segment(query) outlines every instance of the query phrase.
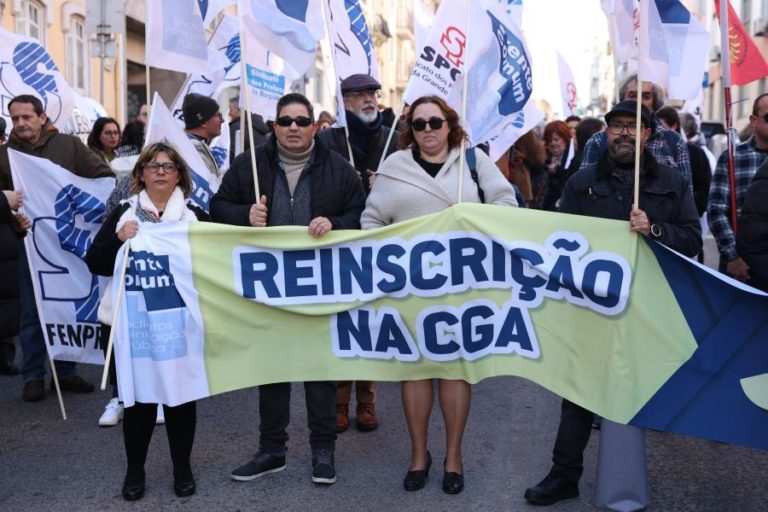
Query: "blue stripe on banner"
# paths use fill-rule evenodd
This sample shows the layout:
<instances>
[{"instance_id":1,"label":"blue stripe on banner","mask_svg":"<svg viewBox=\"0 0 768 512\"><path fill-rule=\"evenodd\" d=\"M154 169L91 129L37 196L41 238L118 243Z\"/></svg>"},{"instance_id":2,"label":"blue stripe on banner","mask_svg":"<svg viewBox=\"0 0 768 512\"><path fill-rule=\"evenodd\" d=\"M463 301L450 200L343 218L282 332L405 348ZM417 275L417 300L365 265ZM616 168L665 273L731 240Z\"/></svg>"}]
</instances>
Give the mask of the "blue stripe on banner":
<instances>
[{"instance_id":1,"label":"blue stripe on banner","mask_svg":"<svg viewBox=\"0 0 768 512\"><path fill-rule=\"evenodd\" d=\"M679 0L654 0L660 16L661 22L667 24L690 24L690 13Z\"/></svg>"},{"instance_id":2,"label":"blue stripe on banner","mask_svg":"<svg viewBox=\"0 0 768 512\"><path fill-rule=\"evenodd\" d=\"M768 412L749 400L741 386L741 379L768 373L768 297L750 293L733 286L662 247L654 241L648 242L699 346L691 357L657 392L629 423L635 426L670 431L768 450Z\"/></svg>"}]
</instances>

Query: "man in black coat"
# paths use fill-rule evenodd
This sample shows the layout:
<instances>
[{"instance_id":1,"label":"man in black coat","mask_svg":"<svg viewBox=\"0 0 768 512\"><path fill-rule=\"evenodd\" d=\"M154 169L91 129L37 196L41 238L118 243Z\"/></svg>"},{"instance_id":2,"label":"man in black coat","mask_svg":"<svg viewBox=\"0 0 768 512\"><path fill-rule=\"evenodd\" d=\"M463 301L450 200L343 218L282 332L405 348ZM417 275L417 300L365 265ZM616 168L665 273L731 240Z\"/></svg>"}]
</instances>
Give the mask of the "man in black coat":
<instances>
[{"instance_id":1,"label":"man in black coat","mask_svg":"<svg viewBox=\"0 0 768 512\"><path fill-rule=\"evenodd\" d=\"M365 202L365 195L355 170L339 155L331 151L316 137L312 105L303 95L291 93L278 100L273 138L256 150L260 199L255 194L250 150L235 158L210 206L212 219L216 222L257 227L292 225L307 226L310 235L319 239L333 229L359 229L359 221ZM260 446L255 458L233 471L230 476L237 481L247 481L284 469L290 405L291 383L279 383L260 386ZM335 438L335 408L336 382L304 382L312 453L312 481L319 484L333 484L336 480L334 458Z\"/></svg>"},{"instance_id":2,"label":"man in black coat","mask_svg":"<svg viewBox=\"0 0 768 512\"><path fill-rule=\"evenodd\" d=\"M747 191L743 205L737 233L737 251L743 258L749 269L749 278L746 283L762 290L768 292L768 159L757 170Z\"/></svg>"},{"instance_id":3,"label":"man in black coat","mask_svg":"<svg viewBox=\"0 0 768 512\"><path fill-rule=\"evenodd\" d=\"M368 74L354 74L341 81L341 88L349 134L349 145L344 128L332 128L321 131L317 136L333 150L349 161L349 150L351 146L353 157L353 165L360 175L366 195L370 193L370 186L383 155L387 156L397 150L399 132L395 130L387 146L387 141L394 116L390 115L389 123L385 122L385 117L379 109L377 101L382 85ZM356 406L356 421L357 429L363 432L375 430L378 426L378 420L375 410L376 382L370 381L355 381L357 408ZM340 433L346 431L349 426L349 407L353 382L349 381L338 382L336 431Z\"/></svg>"},{"instance_id":4,"label":"man in black coat","mask_svg":"<svg viewBox=\"0 0 768 512\"><path fill-rule=\"evenodd\" d=\"M14 376L18 374L19 370L14 361L16 351L13 337L19 333L20 323L19 288L18 267L19 241L29 227L30 219L17 211L23 203L23 198L21 192L12 190L4 190L5 186L0 186L0 247L0 275L10 277L0 282L0 375Z\"/></svg>"},{"instance_id":5,"label":"man in black coat","mask_svg":"<svg viewBox=\"0 0 768 512\"><path fill-rule=\"evenodd\" d=\"M621 101L606 116L608 149L596 165L585 167L571 177L564 188L559 207L559 212L604 218L630 221L630 230L662 243L689 257L695 256L702 247L701 230L698 216L690 186L679 171L657 163L649 151L644 151L645 143L651 132L651 114L643 105L641 112L642 130L636 134L636 100ZM578 482L583 471L583 452L589 439L593 413L565 399L562 403L561 418L553 453L553 465L549 473L541 482L525 491L525 499L532 504L547 505L579 495ZM636 136L641 137L640 183L638 205L633 205L635 148Z\"/></svg>"}]
</instances>

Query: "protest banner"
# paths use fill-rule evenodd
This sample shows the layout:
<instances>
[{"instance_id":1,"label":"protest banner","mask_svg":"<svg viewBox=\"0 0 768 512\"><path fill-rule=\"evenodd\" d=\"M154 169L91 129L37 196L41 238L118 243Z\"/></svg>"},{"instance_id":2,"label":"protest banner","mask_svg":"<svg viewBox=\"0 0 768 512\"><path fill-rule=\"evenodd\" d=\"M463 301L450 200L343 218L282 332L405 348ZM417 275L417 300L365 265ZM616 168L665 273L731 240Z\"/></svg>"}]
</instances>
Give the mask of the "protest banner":
<instances>
[{"instance_id":1,"label":"protest banner","mask_svg":"<svg viewBox=\"0 0 768 512\"><path fill-rule=\"evenodd\" d=\"M678 432L768 449L765 375L768 363L763 356L768 344L764 314L768 295L730 281L649 240L639 239L624 222L476 204L461 204L442 212L375 230L331 232L321 239L311 239L302 227L281 227L258 229L201 223L146 226L133 241L116 340L119 388L127 407L136 401L175 404L265 383L313 380L412 380L438 377L476 382L499 374L525 377L611 420L638 426Z\"/></svg>"},{"instance_id":2,"label":"protest banner","mask_svg":"<svg viewBox=\"0 0 768 512\"><path fill-rule=\"evenodd\" d=\"M97 318L97 310L107 279L90 274L85 261L85 256L103 220L107 199L115 186L114 178L87 179L77 176L48 160L9 150L9 159L15 187L24 191L24 213L32 219L32 225L27 255L34 284L35 299L49 353L53 359L99 364L104 360L100 343L100 325Z\"/></svg>"}]
</instances>

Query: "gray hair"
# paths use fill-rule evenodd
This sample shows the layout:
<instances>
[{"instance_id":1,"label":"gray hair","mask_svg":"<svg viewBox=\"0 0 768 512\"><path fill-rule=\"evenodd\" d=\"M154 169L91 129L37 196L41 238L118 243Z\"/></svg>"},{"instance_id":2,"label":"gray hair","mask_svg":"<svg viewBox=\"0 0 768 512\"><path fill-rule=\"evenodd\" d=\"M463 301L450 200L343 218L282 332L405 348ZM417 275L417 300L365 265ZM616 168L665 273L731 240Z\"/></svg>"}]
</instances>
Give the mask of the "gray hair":
<instances>
[{"instance_id":1,"label":"gray hair","mask_svg":"<svg viewBox=\"0 0 768 512\"><path fill-rule=\"evenodd\" d=\"M653 96L652 109L654 113L666 103L666 92L662 87L655 83L651 83L653 87ZM625 78L621 83L619 91L619 96L621 100L624 100L629 84L637 81L637 74L632 74ZM641 100L641 91L638 91L638 100Z\"/></svg>"},{"instance_id":2,"label":"gray hair","mask_svg":"<svg viewBox=\"0 0 768 512\"><path fill-rule=\"evenodd\" d=\"M694 115L689 112L681 112L680 115L680 126L684 134L689 138L694 137L698 132L698 124Z\"/></svg>"}]
</instances>

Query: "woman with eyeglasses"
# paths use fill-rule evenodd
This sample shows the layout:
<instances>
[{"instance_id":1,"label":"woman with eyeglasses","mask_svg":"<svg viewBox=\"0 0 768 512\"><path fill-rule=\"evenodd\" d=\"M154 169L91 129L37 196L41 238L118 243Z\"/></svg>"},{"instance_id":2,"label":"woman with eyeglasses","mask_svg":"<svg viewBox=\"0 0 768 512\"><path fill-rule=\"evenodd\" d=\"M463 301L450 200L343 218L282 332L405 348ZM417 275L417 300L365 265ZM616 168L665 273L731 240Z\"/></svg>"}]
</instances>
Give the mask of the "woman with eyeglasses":
<instances>
[{"instance_id":1,"label":"woman with eyeglasses","mask_svg":"<svg viewBox=\"0 0 768 512\"><path fill-rule=\"evenodd\" d=\"M412 104L404 120L400 141L401 150L388 157L378 171L376 180L361 218L362 229L373 229L440 211L461 202L485 203L513 207L517 205L513 189L486 154L475 148L468 149L475 155L476 182L470 168L460 169L461 143L468 137L461 126L458 115L441 97L427 96L418 99ZM401 384L402 402L411 441L411 463L403 482L405 490L414 491L423 488L431 468L432 460L428 445L428 425L434 399L433 382L428 380L406 381ZM463 433L470 409L471 387L466 381L438 379L439 400L445 422L446 444L442 488L445 493L458 494L463 490L464 484L461 448ZM463 181L462 197L458 198L458 179Z\"/></svg>"},{"instance_id":2,"label":"woman with eyeglasses","mask_svg":"<svg viewBox=\"0 0 768 512\"><path fill-rule=\"evenodd\" d=\"M121 132L119 124L114 118L104 117L96 120L88 137L87 142L87 146L95 152L107 163L111 162L115 157L115 150L120 144L121 136Z\"/></svg>"},{"instance_id":3,"label":"woman with eyeglasses","mask_svg":"<svg viewBox=\"0 0 768 512\"><path fill-rule=\"evenodd\" d=\"M126 241L136 236L142 225L147 223L210 221L209 215L202 210L186 203L192 189L191 175L186 163L172 146L164 143L155 143L146 147L140 155L131 175L131 196L112 212L96 236L86 256L89 268L94 274L111 276L118 252ZM127 466L122 492L124 499L131 501L143 497L145 490L144 466L156 419L157 404L135 402L134 406L125 408L123 415L123 428ZM196 487L191 468L190 459L196 424L196 403L192 401L175 407L164 406L167 433L173 465L174 489L176 495L182 497L194 494ZM109 289L99 308L99 320L105 324L111 323L112 316ZM109 338L109 327L102 329L103 341Z\"/></svg>"}]
</instances>

